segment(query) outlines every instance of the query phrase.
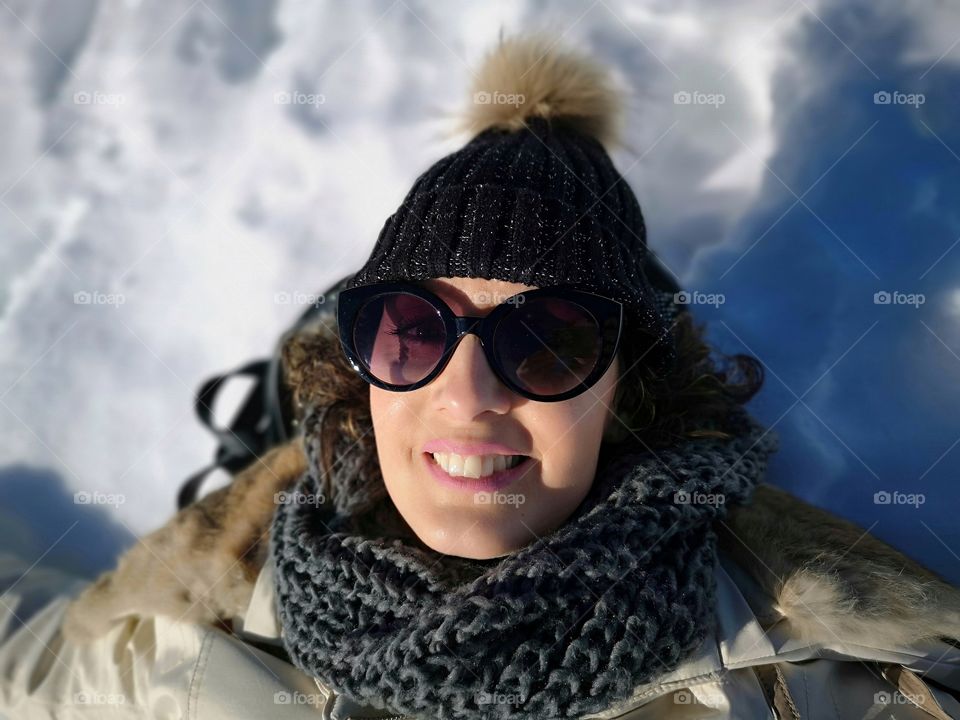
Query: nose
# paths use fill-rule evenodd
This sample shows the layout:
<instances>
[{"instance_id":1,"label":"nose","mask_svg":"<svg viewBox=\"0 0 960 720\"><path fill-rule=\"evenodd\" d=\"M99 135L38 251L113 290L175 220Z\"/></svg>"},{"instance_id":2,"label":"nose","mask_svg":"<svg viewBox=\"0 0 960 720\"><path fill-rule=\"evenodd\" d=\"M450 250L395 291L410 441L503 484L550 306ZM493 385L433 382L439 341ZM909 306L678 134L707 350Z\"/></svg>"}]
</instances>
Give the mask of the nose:
<instances>
[{"instance_id":1,"label":"nose","mask_svg":"<svg viewBox=\"0 0 960 720\"><path fill-rule=\"evenodd\" d=\"M475 334L467 334L461 340L441 374L433 382L436 408L445 411L451 418L465 423L471 421L484 412L491 411L501 415L508 412L513 401L513 394L496 376L488 363L479 339Z\"/></svg>"}]
</instances>

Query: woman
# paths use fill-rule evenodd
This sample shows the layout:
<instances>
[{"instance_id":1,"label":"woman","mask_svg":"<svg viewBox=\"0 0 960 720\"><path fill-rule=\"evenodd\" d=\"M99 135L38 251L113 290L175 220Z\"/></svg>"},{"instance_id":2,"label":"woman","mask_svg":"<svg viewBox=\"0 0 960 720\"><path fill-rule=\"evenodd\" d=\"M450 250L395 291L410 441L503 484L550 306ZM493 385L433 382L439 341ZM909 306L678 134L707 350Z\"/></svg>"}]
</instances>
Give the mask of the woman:
<instances>
[{"instance_id":1,"label":"woman","mask_svg":"<svg viewBox=\"0 0 960 720\"><path fill-rule=\"evenodd\" d=\"M762 385L759 364L740 355L717 367L692 318L657 279L639 205L606 153L617 141L619 101L606 76L588 60L536 37L500 41L478 74L466 123L473 140L424 172L384 227L368 260L341 291L325 298L336 310L336 329L323 322L286 340L285 373L297 403L302 433L144 539L94 584L49 603L0 645L0 706L19 717L155 717L498 718L960 718L960 598L956 589L862 530L761 482L778 440L742 407Z\"/></svg>"}]
</instances>

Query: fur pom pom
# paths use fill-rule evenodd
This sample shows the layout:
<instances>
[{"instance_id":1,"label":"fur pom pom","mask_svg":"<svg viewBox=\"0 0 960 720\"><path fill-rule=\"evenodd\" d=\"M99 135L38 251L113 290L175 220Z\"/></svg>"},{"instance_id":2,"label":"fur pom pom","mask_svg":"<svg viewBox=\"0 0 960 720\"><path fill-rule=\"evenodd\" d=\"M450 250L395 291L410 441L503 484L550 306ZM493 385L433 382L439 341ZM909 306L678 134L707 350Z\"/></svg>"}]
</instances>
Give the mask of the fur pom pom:
<instances>
[{"instance_id":1,"label":"fur pom pom","mask_svg":"<svg viewBox=\"0 0 960 720\"><path fill-rule=\"evenodd\" d=\"M619 93L612 84L608 72L585 55L558 47L556 41L541 35L523 35L509 38L501 37L498 43L486 56L471 87L470 104L459 127L474 136L490 128L520 130L528 118L542 117L571 127L593 137L609 149L620 142L621 106Z\"/></svg>"}]
</instances>

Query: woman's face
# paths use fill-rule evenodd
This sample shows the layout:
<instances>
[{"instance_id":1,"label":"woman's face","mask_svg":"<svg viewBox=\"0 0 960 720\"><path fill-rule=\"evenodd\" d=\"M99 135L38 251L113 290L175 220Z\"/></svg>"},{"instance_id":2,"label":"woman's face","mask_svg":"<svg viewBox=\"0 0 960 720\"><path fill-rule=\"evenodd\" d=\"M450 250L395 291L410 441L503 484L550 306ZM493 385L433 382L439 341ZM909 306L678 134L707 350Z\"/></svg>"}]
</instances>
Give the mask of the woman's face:
<instances>
[{"instance_id":1,"label":"woman's face","mask_svg":"<svg viewBox=\"0 0 960 720\"><path fill-rule=\"evenodd\" d=\"M604 430L614 419L612 407L619 369L616 358L599 382L574 398L558 402L538 402L521 397L500 382L489 367L477 336L470 333L462 339L442 373L429 384L412 392L391 392L370 385L370 404L380 466L389 495L406 522L428 547L446 554L478 559L492 558L514 551L561 526L581 502L593 482ZM471 477L438 478L433 454L425 451L426 444L440 440L468 443L498 443L507 447L499 452L530 456L514 481L495 490L482 490ZM483 316L509 296L535 287L488 279L440 278L418 282L444 300L457 315ZM462 472L486 475L495 460L489 448L463 454ZM448 455L448 468L456 474L457 459Z\"/></svg>"}]
</instances>

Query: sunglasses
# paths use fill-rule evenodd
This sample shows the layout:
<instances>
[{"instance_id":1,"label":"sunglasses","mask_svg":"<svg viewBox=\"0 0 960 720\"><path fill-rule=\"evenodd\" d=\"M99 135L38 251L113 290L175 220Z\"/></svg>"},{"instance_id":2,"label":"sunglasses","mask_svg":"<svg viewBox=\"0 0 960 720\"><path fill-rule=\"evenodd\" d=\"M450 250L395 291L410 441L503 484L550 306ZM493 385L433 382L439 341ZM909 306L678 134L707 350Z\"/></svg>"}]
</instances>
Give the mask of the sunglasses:
<instances>
[{"instance_id":1,"label":"sunglasses","mask_svg":"<svg viewBox=\"0 0 960 720\"><path fill-rule=\"evenodd\" d=\"M478 336L490 368L504 385L525 398L545 402L562 401L583 393L600 379L612 363L619 344L624 314L621 302L562 284L521 292L507 298L483 317L455 315L449 306L430 290L408 282L383 282L340 291L337 306L340 342L350 363L366 382L386 390L400 392L416 390L434 380L443 370L461 339L471 332Z\"/></svg>"}]
</instances>

